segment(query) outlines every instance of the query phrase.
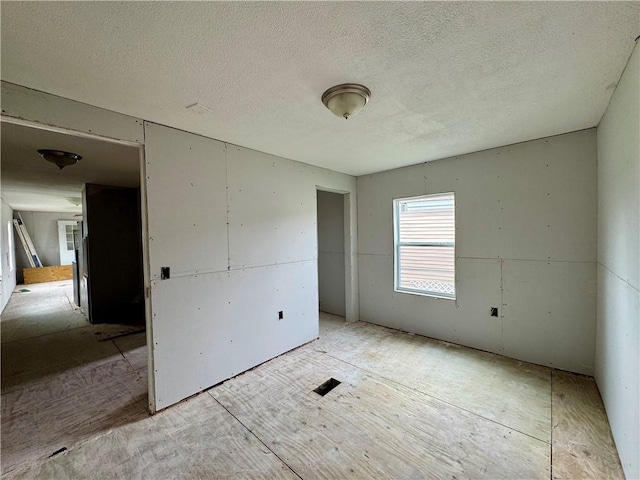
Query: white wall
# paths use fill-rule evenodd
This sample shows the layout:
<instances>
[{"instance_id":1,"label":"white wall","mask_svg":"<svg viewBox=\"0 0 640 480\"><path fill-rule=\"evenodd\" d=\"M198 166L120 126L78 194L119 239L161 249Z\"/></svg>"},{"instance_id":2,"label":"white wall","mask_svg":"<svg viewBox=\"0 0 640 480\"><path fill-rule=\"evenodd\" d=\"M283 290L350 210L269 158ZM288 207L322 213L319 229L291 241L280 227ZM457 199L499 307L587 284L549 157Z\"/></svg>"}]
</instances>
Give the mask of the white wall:
<instances>
[{"instance_id":1,"label":"white wall","mask_svg":"<svg viewBox=\"0 0 640 480\"><path fill-rule=\"evenodd\" d=\"M637 45L598 128L597 136L598 146L598 297L596 357L596 380L603 398L622 464L627 478L640 478L640 253L640 191L640 49Z\"/></svg>"},{"instance_id":2,"label":"white wall","mask_svg":"<svg viewBox=\"0 0 640 480\"><path fill-rule=\"evenodd\" d=\"M0 262L2 279L0 295L0 312L3 311L16 285L16 273L15 266L13 270L10 269L10 256L15 260L16 247L15 244L16 237L14 234L14 228L12 224L10 230L7 225L12 221L13 215L13 210L2 199L1 204L0 224L1 232L1 240L0 244L1 254ZM13 239L12 243L13 249L9 249L10 244L8 235L12 235Z\"/></svg>"},{"instance_id":3,"label":"white wall","mask_svg":"<svg viewBox=\"0 0 640 480\"><path fill-rule=\"evenodd\" d=\"M596 131L590 129L358 178L358 209L360 296L360 316L362 320L453 342L531 362L587 374L593 374L594 363L596 280ZM456 193L456 301L394 292L392 199L450 191ZM490 317L490 307L499 307L499 317Z\"/></svg>"},{"instance_id":4,"label":"white wall","mask_svg":"<svg viewBox=\"0 0 640 480\"><path fill-rule=\"evenodd\" d=\"M152 316L152 336L156 408L160 409L318 337L318 313L316 191L317 186L351 193L355 204L355 178L154 124L145 122L145 139ZM171 267L171 279L160 280L161 267ZM281 321L278 317L280 310L285 315Z\"/></svg>"},{"instance_id":5,"label":"white wall","mask_svg":"<svg viewBox=\"0 0 640 480\"><path fill-rule=\"evenodd\" d=\"M58 220L79 220L73 213L39 212L27 212L21 211L20 213L41 261L44 266L60 265L59 243L58 236ZM22 269L30 267L26 254L19 244L16 253L16 261L18 268L17 279L18 283L23 283Z\"/></svg>"},{"instance_id":6,"label":"white wall","mask_svg":"<svg viewBox=\"0 0 640 480\"><path fill-rule=\"evenodd\" d=\"M350 246L345 253L346 317L354 322L359 316L355 178L156 125L131 117L23 87L2 82L2 116L14 122L36 123L135 145L144 144L146 158L141 170L141 178L144 242L145 281L148 322L147 341L149 347L149 409L154 412L315 337L318 332L316 201L317 188L345 193L345 224L349 226L344 241ZM161 266L171 266L171 279L160 280ZM284 319L278 322L276 313L284 310Z\"/></svg>"},{"instance_id":7,"label":"white wall","mask_svg":"<svg viewBox=\"0 0 640 480\"><path fill-rule=\"evenodd\" d=\"M344 230L344 195L331 192L317 191L317 200L318 242L318 266L319 306L320 310L337 315L345 316L345 253Z\"/></svg>"}]
</instances>

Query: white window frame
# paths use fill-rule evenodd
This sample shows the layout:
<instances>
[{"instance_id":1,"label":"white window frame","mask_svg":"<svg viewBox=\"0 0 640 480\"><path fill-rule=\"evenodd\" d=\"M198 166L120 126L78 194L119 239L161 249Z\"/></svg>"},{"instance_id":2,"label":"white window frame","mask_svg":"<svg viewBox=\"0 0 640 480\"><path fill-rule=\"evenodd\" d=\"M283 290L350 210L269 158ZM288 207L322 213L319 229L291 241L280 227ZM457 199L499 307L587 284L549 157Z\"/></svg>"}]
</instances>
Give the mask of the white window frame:
<instances>
[{"instance_id":1,"label":"white window frame","mask_svg":"<svg viewBox=\"0 0 640 480\"><path fill-rule=\"evenodd\" d=\"M456 300L457 290L457 276L456 271L457 267L456 256L456 242L400 242L399 221L399 206L401 202L427 198L442 195L453 195L454 207L454 231L456 230L455 225L455 213L456 207L455 192L441 192L437 193L393 199L393 220L394 242L394 291L400 293L405 293L443 299ZM449 294L438 292L433 292L422 290L409 288L400 286L401 275L400 274L400 246L448 247L453 247L454 251L454 294Z\"/></svg>"}]
</instances>

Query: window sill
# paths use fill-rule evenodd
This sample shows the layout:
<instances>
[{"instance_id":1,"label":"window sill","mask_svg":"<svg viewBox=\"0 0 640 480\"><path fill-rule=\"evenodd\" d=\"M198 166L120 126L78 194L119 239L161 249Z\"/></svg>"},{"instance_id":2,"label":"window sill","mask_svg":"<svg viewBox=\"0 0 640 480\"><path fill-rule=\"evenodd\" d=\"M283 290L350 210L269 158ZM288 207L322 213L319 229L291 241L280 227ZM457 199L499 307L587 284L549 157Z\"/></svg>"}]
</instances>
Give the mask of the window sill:
<instances>
[{"instance_id":1,"label":"window sill","mask_svg":"<svg viewBox=\"0 0 640 480\"><path fill-rule=\"evenodd\" d=\"M415 295L439 299L448 300L456 300L456 296L454 295L449 296L445 294L439 294L426 292L417 290L405 289L394 288L394 292L399 293Z\"/></svg>"}]
</instances>

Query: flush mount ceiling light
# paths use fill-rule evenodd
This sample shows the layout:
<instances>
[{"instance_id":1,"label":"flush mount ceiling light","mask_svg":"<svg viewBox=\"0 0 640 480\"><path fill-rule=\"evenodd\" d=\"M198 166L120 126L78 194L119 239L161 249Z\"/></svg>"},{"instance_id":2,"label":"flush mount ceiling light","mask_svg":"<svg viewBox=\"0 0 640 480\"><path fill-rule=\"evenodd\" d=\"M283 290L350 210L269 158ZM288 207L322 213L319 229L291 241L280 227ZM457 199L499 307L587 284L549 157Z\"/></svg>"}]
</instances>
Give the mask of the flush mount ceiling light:
<instances>
[{"instance_id":1,"label":"flush mount ceiling light","mask_svg":"<svg viewBox=\"0 0 640 480\"><path fill-rule=\"evenodd\" d=\"M44 149L37 150L38 154L42 156L46 160L53 163L61 169L67 166L73 165L83 157L74 153L56 150Z\"/></svg>"},{"instance_id":2,"label":"flush mount ceiling light","mask_svg":"<svg viewBox=\"0 0 640 480\"><path fill-rule=\"evenodd\" d=\"M358 84L347 83L334 86L325 91L322 96L322 102L329 110L337 116L347 119L352 116L357 114L368 102L371 96L371 91L365 86Z\"/></svg>"}]
</instances>

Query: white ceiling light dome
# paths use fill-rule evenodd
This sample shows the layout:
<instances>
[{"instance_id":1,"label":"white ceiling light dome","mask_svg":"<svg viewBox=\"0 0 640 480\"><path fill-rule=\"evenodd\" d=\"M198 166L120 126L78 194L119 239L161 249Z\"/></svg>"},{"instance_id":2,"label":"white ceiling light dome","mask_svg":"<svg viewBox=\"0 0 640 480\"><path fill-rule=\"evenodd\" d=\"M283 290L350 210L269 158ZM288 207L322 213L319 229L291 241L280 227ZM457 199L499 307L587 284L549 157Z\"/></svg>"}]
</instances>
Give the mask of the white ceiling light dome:
<instances>
[{"instance_id":1,"label":"white ceiling light dome","mask_svg":"<svg viewBox=\"0 0 640 480\"><path fill-rule=\"evenodd\" d=\"M333 113L337 116L347 119L352 116L357 114L369 102L371 95L371 91L363 85L351 83L345 83L330 88L323 93L322 98L323 104Z\"/></svg>"}]
</instances>

